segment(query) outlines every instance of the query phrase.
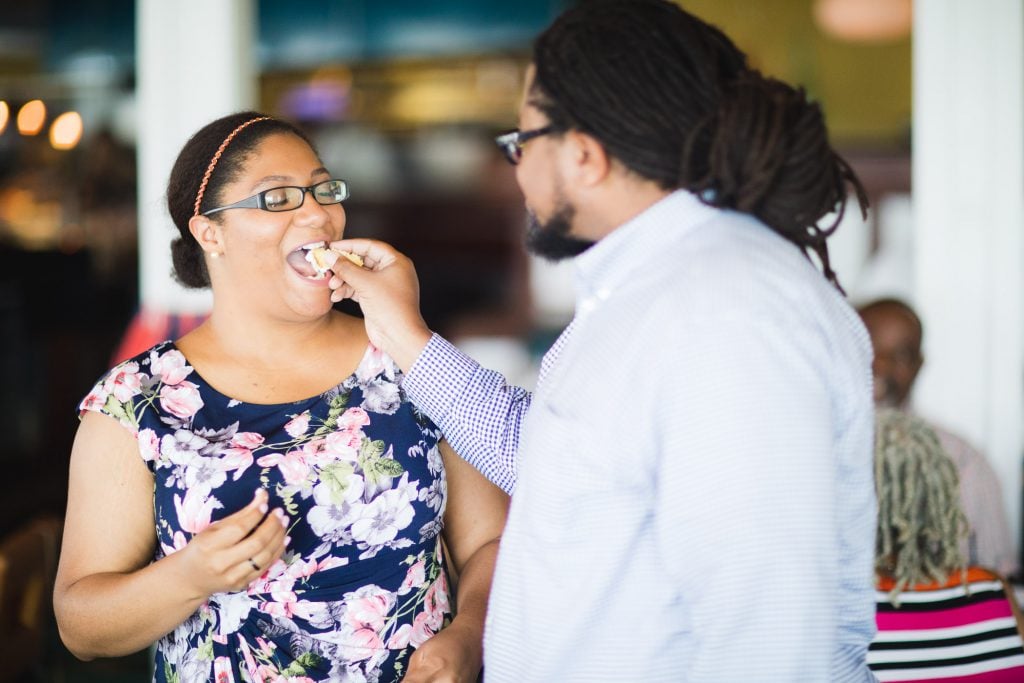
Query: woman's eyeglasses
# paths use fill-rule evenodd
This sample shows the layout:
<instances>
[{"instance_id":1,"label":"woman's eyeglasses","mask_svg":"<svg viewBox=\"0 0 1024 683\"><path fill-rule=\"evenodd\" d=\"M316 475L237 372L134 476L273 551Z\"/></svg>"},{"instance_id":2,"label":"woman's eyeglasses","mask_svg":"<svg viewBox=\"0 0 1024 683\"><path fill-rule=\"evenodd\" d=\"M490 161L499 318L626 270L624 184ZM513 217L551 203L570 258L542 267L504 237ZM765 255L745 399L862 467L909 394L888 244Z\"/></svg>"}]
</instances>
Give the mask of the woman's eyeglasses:
<instances>
[{"instance_id":1,"label":"woman's eyeglasses","mask_svg":"<svg viewBox=\"0 0 1024 683\"><path fill-rule=\"evenodd\" d=\"M495 138L495 142L504 153L508 161L513 165L517 165L522 157L522 152L524 144L534 138L554 132L554 126L548 125L543 127L526 131L516 130L500 135Z\"/></svg>"},{"instance_id":2,"label":"woman's eyeglasses","mask_svg":"<svg viewBox=\"0 0 1024 683\"><path fill-rule=\"evenodd\" d=\"M276 212L296 210L302 206L307 192L311 193L316 202L321 205L331 205L340 203L350 196L348 183L344 180L338 179L331 179L307 187L295 186L287 186L268 189L234 203L201 212L205 216L229 209L238 208L256 208L267 211Z\"/></svg>"}]
</instances>

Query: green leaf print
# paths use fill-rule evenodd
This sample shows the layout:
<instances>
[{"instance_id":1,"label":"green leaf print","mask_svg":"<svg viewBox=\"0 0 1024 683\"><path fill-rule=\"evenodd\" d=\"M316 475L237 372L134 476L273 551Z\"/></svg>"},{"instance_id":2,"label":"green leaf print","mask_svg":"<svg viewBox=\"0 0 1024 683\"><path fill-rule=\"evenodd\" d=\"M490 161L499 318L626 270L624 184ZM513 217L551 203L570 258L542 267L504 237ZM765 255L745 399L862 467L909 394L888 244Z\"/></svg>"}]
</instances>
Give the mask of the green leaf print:
<instances>
[{"instance_id":1,"label":"green leaf print","mask_svg":"<svg viewBox=\"0 0 1024 683\"><path fill-rule=\"evenodd\" d=\"M381 477L398 477L404 472L404 468L399 462L392 459L383 458L379 458L369 462L366 470L369 478L375 481Z\"/></svg>"},{"instance_id":2,"label":"green leaf print","mask_svg":"<svg viewBox=\"0 0 1024 683\"><path fill-rule=\"evenodd\" d=\"M300 676L305 674L305 668L300 664L298 660L294 660L289 666L282 670L280 670L280 674L285 677Z\"/></svg>"},{"instance_id":3,"label":"green leaf print","mask_svg":"<svg viewBox=\"0 0 1024 683\"><path fill-rule=\"evenodd\" d=\"M331 463L322 468L320 472L320 481L328 486L330 501L335 504L341 504L344 500L344 494L348 487L350 478L354 471L353 465L349 462L342 461Z\"/></svg>"},{"instance_id":4,"label":"green leaf print","mask_svg":"<svg viewBox=\"0 0 1024 683\"><path fill-rule=\"evenodd\" d=\"M174 671L169 662L165 660L164 665L164 674L165 678L168 683L180 683L180 679L178 673Z\"/></svg>"},{"instance_id":5,"label":"green leaf print","mask_svg":"<svg viewBox=\"0 0 1024 683\"><path fill-rule=\"evenodd\" d=\"M296 662L307 668L319 666L323 662L323 658L315 653L311 652L307 652L300 655L296 660Z\"/></svg>"},{"instance_id":6,"label":"green leaf print","mask_svg":"<svg viewBox=\"0 0 1024 683\"><path fill-rule=\"evenodd\" d=\"M350 391L344 391L332 397L329 407L328 413L323 425L314 432L314 436L321 436L335 430L338 418L346 409L350 395Z\"/></svg>"},{"instance_id":7,"label":"green leaf print","mask_svg":"<svg viewBox=\"0 0 1024 683\"><path fill-rule=\"evenodd\" d=\"M361 465L365 467L365 463L373 459L379 458L385 449L385 444L383 440L374 440L364 439L361 445L358 458Z\"/></svg>"},{"instance_id":8,"label":"green leaf print","mask_svg":"<svg viewBox=\"0 0 1024 683\"><path fill-rule=\"evenodd\" d=\"M213 650L213 645L212 638L208 638L203 641L197 652L199 659L203 661L212 661L214 657Z\"/></svg>"},{"instance_id":9,"label":"green leaf print","mask_svg":"<svg viewBox=\"0 0 1024 683\"><path fill-rule=\"evenodd\" d=\"M127 420L133 423L135 423L134 416L124 409L124 405L120 402L111 394L108 396L104 406L104 411L121 421Z\"/></svg>"}]
</instances>

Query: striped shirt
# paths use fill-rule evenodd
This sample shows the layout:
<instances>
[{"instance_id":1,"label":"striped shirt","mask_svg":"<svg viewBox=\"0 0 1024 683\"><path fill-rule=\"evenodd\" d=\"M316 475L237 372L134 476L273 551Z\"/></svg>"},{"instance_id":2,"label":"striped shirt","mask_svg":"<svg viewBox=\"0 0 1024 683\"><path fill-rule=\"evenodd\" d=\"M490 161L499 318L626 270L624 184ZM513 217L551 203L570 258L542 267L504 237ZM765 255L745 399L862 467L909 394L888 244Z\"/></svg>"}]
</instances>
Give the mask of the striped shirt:
<instances>
[{"instance_id":1,"label":"striped shirt","mask_svg":"<svg viewBox=\"0 0 1024 683\"><path fill-rule=\"evenodd\" d=\"M890 580L881 581L876 596L878 633L870 647L868 662L880 681L916 682L921 681L943 681L949 683L1007 683L1024 681L1024 644L1011 596L998 576L987 570L972 567L964 584L959 571L944 585L921 586L898 594L898 608L890 602L888 594L894 583Z\"/></svg>"},{"instance_id":2,"label":"striped shirt","mask_svg":"<svg viewBox=\"0 0 1024 683\"><path fill-rule=\"evenodd\" d=\"M486 681L873 681L864 657L874 632L872 568L876 506L872 470L872 412L869 338L856 315L799 250L748 216L710 208L688 193L676 191L575 258L577 301L574 321L544 359L536 393L531 398L434 337L405 379L405 389L467 460L514 495L495 573L485 635Z\"/></svg>"}]
</instances>

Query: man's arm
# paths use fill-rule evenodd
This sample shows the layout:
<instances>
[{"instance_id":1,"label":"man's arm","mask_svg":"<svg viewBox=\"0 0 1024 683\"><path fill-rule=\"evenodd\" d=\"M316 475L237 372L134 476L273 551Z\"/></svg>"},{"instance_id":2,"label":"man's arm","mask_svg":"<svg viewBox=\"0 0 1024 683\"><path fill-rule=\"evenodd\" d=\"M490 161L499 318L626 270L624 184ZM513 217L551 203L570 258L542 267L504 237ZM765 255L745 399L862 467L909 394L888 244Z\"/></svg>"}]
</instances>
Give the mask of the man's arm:
<instances>
[{"instance_id":1,"label":"man's arm","mask_svg":"<svg viewBox=\"0 0 1024 683\"><path fill-rule=\"evenodd\" d=\"M439 336L431 333L419 311L419 289L414 267L409 259L382 242L358 239L336 242L331 245L333 251L357 253L365 265L360 267L334 254L332 286L332 299L351 298L360 304L371 343L392 357L405 374L402 386L413 403L435 422L455 451L506 493L511 493L516 481L516 462L520 425L530 407L531 393L521 388L509 385L501 374L484 368Z\"/></svg>"}]
</instances>

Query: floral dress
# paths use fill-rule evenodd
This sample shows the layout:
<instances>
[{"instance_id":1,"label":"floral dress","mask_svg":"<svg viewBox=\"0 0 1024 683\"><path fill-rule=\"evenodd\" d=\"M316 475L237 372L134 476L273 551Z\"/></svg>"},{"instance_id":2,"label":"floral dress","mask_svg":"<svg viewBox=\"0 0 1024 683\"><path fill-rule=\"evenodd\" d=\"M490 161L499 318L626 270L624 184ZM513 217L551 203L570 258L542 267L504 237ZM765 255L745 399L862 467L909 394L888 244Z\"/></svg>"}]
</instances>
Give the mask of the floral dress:
<instances>
[{"instance_id":1,"label":"floral dress","mask_svg":"<svg viewBox=\"0 0 1024 683\"><path fill-rule=\"evenodd\" d=\"M243 591L213 594L191 617L158 642L153 680L173 682L385 682L401 680L412 651L450 621L449 592L441 554L440 534L446 499L446 481L438 446L439 430L405 398L395 363L370 346L353 374L328 392L303 401L274 405L247 404L223 395L200 378L172 342L164 342L107 372L80 405L80 411L98 411L116 419L137 437L140 455L155 477L156 560L177 551L210 524L248 505L257 487L268 489L271 507L283 507L288 517L290 542L284 555Z\"/></svg>"}]
</instances>

